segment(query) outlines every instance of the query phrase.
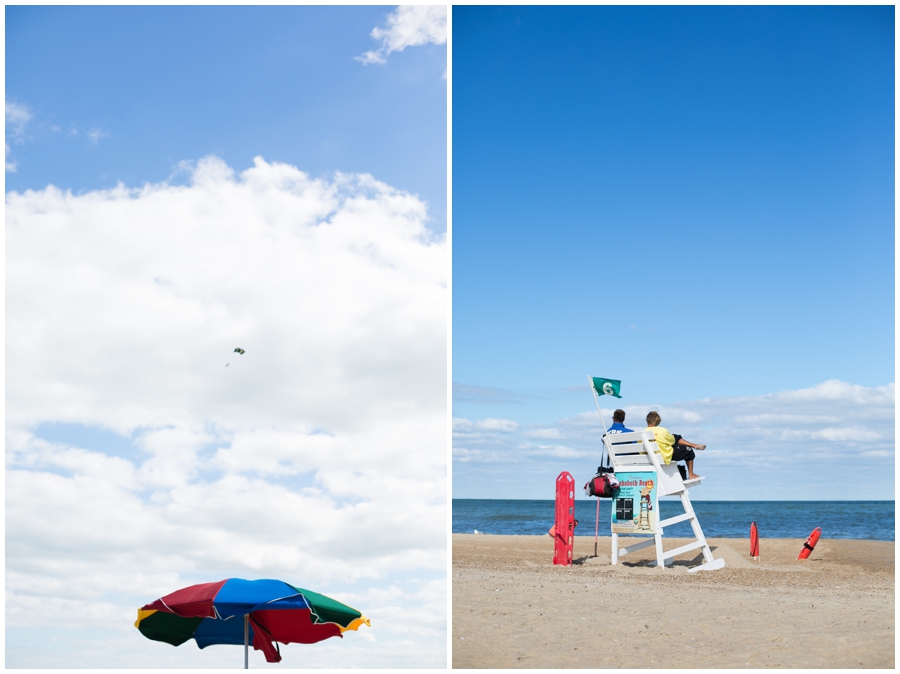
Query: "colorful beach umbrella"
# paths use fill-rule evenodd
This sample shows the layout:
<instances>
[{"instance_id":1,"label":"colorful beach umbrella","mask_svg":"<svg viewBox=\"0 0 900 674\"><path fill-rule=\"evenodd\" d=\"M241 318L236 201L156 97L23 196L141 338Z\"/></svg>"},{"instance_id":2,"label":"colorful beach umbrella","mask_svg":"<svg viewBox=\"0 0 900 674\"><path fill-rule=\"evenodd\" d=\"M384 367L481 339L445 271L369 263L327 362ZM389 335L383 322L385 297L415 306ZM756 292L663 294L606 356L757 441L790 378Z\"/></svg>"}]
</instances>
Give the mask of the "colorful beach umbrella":
<instances>
[{"instance_id":1,"label":"colorful beach umbrella","mask_svg":"<svg viewBox=\"0 0 900 674\"><path fill-rule=\"evenodd\" d=\"M326 596L293 586L279 580L246 580L233 578L221 581L190 586L167 595L139 609L135 626L145 637L177 646L193 638L201 649L214 644L245 645L245 668L248 668L248 645L264 652L267 662L279 662L282 658L277 644L301 643L312 644L334 636L342 637L344 631L357 630L362 623L370 627L370 621L358 611Z\"/></svg>"}]
</instances>

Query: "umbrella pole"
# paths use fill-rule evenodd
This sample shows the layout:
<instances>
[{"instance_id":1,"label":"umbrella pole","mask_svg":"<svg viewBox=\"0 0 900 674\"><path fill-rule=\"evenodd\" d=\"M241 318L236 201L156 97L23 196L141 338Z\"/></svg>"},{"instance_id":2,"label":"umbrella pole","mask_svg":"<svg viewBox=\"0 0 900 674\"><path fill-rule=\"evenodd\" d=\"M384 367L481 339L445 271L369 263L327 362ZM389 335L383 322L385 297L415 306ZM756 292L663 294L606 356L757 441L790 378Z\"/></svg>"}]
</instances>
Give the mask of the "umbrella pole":
<instances>
[{"instance_id":1,"label":"umbrella pole","mask_svg":"<svg viewBox=\"0 0 900 674\"><path fill-rule=\"evenodd\" d=\"M249 614L244 614L244 668L248 670L248 656L249 634Z\"/></svg>"}]
</instances>

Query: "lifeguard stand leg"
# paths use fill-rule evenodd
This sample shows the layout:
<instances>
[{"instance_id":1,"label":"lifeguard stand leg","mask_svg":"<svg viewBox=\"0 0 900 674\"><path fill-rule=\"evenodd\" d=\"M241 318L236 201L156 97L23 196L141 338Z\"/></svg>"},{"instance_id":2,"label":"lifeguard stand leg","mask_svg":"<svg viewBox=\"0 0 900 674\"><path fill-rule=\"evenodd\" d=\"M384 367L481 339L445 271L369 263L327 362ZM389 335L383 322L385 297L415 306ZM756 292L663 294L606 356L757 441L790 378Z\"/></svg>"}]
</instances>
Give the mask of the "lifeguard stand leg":
<instances>
[{"instance_id":1,"label":"lifeguard stand leg","mask_svg":"<svg viewBox=\"0 0 900 674\"><path fill-rule=\"evenodd\" d=\"M699 541L703 542L702 552L706 564L712 564L716 562L707 543L693 508L686 490L681 495L681 500L686 513L691 516L690 522L695 538Z\"/></svg>"}]
</instances>

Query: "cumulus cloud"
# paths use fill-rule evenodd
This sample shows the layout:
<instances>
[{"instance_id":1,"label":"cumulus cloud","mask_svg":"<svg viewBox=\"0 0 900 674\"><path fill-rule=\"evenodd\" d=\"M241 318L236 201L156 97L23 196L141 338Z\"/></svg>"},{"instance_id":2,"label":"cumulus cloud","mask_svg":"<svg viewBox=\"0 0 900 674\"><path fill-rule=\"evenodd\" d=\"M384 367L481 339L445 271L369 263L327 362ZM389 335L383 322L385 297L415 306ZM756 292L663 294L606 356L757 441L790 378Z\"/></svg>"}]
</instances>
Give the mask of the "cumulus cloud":
<instances>
[{"instance_id":1,"label":"cumulus cloud","mask_svg":"<svg viewBox=\"0 0 900 674\"><path fill-rule=\"evenodd\" d=\"M240 174L214 156L186 166L188 185L152 184L73 195L55 188L7 194L7 408L7 629L21 630L57 628L72 652L8 651L7 665L69 667L75 652L91 653L72 630L71 615L112 639L92 666L128 666L123 654L134 647L135 608L184 585L232 576L281 578L346 600L374 620L370 635L351 634L340 643L284 657L304 666L445 666L446 473L446 376L447 252L445 239L428 230L426 204L365 174L314 179L293 166L257 160ZM145 666L166 666L168 654L141 643ZM119 436L121 449L103 448L89 440L97 429ZM69 438L49 437L49 427L68 429Z\"/></svg>"},{"instance_id":2,"label":"cumulus cloud","mask_svg":"<svg viewBox=\"0 0 900 674\"><path fill-rule=\"evenodd\" d=\"M355 58L364 64L384 64L389 53L402 51L408 47L430 44L445 44L447 40L447 9L445 5L417 5L415 6L399 6L387 17L386 26L382 28L376 27L371 32L372 39L381 42L381 46L375 50L368 51Z\"/></svg>"},{"instance_id":3,"label":"cumulus cloud","mask_svg":"<svg viewBox=\"0 0 900 674\"><path fill-rule=\"evenodd\" d=\"M758 396L711 398L668 405L625 405L626 425L636 430L645 427L644 418L651 409L659 411L664 426L690 440L708 445L707 451L698 453L697 469L709 478L695 497L715 499L792 498L832 499L836 497L830 478L842 471L865 476L854 490L855 498L893 498L894 447L894 384L869 388L831 379L813 387ZM488 427L482 422L459 418L453 420L454 470L454 497L529 498L538 498L561 470L570 470L577 479L587 480L600 462L602 427L596 411L588 411L547 425L525 425L512 431ZM516 474L515 494L495 491L503 482L502 475ZM611 418L613 408L602 410L607 423Z\"/></svg>"}]
</instances>

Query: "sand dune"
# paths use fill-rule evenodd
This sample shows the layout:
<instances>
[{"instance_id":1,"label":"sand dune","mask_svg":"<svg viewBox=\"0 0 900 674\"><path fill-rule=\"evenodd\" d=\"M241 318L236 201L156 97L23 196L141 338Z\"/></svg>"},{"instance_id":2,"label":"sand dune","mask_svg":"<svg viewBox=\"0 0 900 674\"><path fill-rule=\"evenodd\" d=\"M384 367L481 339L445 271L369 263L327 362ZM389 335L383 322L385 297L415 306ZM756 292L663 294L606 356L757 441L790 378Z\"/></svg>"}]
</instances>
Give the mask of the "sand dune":
<instances>
[{"instance_id":1,"label":"sand dune","mask_svg":"<svg viewBox=\"0 0 900 674\"><path fill-rule=\"evenodd\" d=\"M502 536L453 534L453 596L452 660L454 668L894 668L894 543L879 541L821 540L808 561L795 561L803 540L761 539L760 563L749 559L749 540L709 539L714 555L727 561L724 569L693 574L686 571L702 558L692 552L676 558L674 568L659 569L651 565L653 547L625 556L616 567L610 566L610 538L601 536L596 558L593 537L576 537L574 566L553 567L550 536ZM666 550L688 541L684 539L666 538Z\"/></svg>"}]
</instances>

